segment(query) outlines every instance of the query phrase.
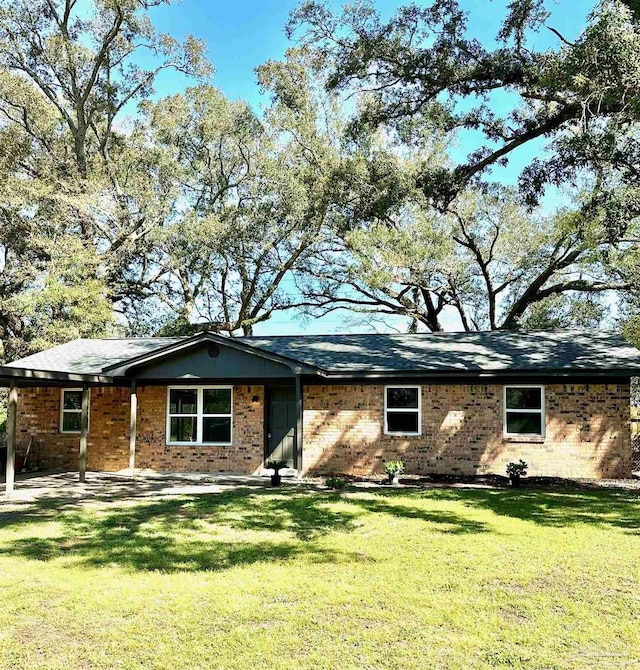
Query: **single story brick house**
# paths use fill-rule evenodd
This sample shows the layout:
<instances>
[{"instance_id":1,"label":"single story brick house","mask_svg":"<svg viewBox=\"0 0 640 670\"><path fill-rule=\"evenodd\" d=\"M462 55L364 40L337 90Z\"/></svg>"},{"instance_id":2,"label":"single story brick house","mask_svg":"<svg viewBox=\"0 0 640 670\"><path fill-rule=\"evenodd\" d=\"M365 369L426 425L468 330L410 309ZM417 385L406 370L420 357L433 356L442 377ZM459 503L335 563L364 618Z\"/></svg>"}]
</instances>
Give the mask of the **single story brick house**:
<instances>
[{"instance_id":1,"label":"single story brick house","mask_svg":"<svg viewBox=\"0 0 640 670\"><path fill-rule=\"evenodd\" d=\"M378 474L386 459L403 459L408 473L504 474L507 462L524 458L532 475L584 477L619 477L631 475L630 379L640 375L640 352L612 333L598 331L516 332L499 331L472 333L342 335L229 338L205 332L191 337L76 340L0 367L0 383L9 386L8 460L31 444L43 468L91 470L116 471L136 468L163 471L257 473L269 459L284 460L300 473Z\"/></svg>"}]
</instances>

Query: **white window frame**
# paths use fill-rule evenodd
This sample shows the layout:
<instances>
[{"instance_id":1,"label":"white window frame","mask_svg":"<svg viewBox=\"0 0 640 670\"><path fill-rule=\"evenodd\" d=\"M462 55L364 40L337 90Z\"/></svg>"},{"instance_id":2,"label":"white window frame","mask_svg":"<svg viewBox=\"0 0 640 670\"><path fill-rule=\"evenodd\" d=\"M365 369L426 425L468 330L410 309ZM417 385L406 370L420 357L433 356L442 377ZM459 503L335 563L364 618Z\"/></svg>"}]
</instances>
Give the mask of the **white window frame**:
<instances>
[{"instance_id":1,"label":"white window frame","mask_svg":"<svg viewBox=\"0 0 640 670\"><path fill-rule=\"evenodd\" d=\"M546 429L545 385L532 384L512 384L503 386L503 435L506 437L535 437L544 438ZM530 388L540 389L541 393L541 407L538 409L507 409L507 389L522 389ZM541 414L541 433L509 433L507 429L507 417L508 413L518 413Z\"/></svg>"},{"instance_id":2,"label":"white window frame","mask_svg":"<svg viewBox=\"0 0 640 670\"><path fill-rule=\"evenodd\" d=\"M422 387L419 385L384 385L384 434L394 436L420 436L422 433ZM388 408L388 396L387 389L416 389L418 393L418 408ZM390 431L388 427L388 412L395 413L417 413L418 417L418 428L417 432L394 431Z\"/></svg>"},{"instance_id":3,"label":"white window frame","mask_svg":"<svg viewBox=\"0 0 640 670\"><path fill-rule=\"evenodd\" d=\"M82 408L76 410L64 409L64 396L65 392L83 392L83 388L79 387L67 388L69 387L62 387L60 395L60 405L59 428L59 432L65 434L81 434L81 429L77 430L64 430L63 425L64 413L73 413L82 414ZM89 429L90 407L90 388L89 390L89 399L87 433Z\"/></svg>"},{"instance_id":4,"label":"white window frame","mask_svg":"<svg viewBox=\"0 0 640 670\"><path fill-rule=\"evenodd\" d=\"M184 385L167 386L166 413L166 444L170 446L231 446L233 443L233 430L234 420L233 416L234 398L234 390L232 385L206 385L202 386ZM231 423L230 438L229 442L203 442L203 419L211 417L217 417L230 418ZM229 390L231 398L231 409L230 413L220 414L204 414L203 391L212 389L217 390ZM170 414L170 394L172 390L186 390L194 390L197 392L196 409L196 414ZM179 418L196 417L196 442L175 441L171 441L170 437L171 429L170 425L171 418Z\"/></svg>"}]
</instances>

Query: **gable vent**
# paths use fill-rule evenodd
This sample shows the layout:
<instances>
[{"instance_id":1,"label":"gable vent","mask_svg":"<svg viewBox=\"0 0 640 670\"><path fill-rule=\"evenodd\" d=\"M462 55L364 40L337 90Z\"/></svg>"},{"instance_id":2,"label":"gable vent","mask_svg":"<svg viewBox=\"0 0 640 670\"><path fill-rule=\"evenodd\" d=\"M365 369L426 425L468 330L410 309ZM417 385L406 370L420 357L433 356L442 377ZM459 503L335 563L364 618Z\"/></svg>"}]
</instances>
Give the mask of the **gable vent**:
<instances>
[{"instance_id":1,"label":"gable vent","mask_svg":"<svg viewBox=\"0 0 640 670\"><path fill-rule=\"evenodd\" d=\"M222 353L221 349L219 345L214 343L214 344L209 345L207 352L209 357L213 359L214 359L218 358L221 354Z\"/></svg>"}]
</instances>

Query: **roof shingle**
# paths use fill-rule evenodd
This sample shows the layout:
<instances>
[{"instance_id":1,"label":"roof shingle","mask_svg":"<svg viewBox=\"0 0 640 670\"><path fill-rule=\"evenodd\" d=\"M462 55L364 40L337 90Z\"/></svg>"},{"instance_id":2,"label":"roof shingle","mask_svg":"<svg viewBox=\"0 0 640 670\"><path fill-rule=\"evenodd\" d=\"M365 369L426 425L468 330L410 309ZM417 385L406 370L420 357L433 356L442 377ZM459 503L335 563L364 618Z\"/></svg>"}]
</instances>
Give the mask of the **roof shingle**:
<instances>
[{"instance_id":1,"label":"roof shingle","mask_svg":"<svg viewBox=\"0 0 640 670\"><path fill-rule=\"evenodd\" d=\"M319 335L281 336L256 336L239 339L253 347L290 358L333 374L422 372L426 373L451 372L552 371L575 370L601 372L615 370L640 371L640 352L625 341L620 335L603 331L495 331L466 333ZM99 339L76 340L11 363L8 367L69 373L100 374L106 368L181 342L186 338Z\"/></svg>"}]
</instances>

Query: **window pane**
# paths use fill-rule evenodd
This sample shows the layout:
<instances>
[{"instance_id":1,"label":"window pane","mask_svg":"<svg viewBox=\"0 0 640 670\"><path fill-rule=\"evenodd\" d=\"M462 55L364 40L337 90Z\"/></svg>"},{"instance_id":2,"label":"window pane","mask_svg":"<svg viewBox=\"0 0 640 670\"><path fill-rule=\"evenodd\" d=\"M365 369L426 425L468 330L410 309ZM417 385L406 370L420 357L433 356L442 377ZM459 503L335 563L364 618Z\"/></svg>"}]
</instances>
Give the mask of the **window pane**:
<instances>
[{"instance_id":1,"label":"window pane","mask_svg":"<svg viewBox=\"0 0 640 670\"><path fill-rule=\"evenodd\" d=\"M203 441L206 443L229 443L231 440L231 418L216 417L212 418L203 418Z\"/></svg>"},{"instance_id":2,"label":"window pane","mask_svg":"<svg viewBox=\"0 0 640 670\"><path fill-rule=\"evenodd\" d=\"M387 428L389 432L418 433L418 412L387 412Z\"/></svg>"},{"instance_id":3,"label":"window pane","mask_svg":"<svg viewBox=\"0 0 640 670\"><path fill-rule=\"evenodd\" d=\"M81 413L77 412L63 412L62 427L63 432L71 432L80 431L81 427Z\"/></svg>"},{"instance_id":4,"label":"window pane","mask_svg":"<svg viewBox=\"0 0 640 670\"><path fill-rule=\"evenodd\" d=\"M81 409L82 405L82 391L64 391L64 403L63 405L64 409Z\"/></svg>"},{"instance_id":5,"label":"window pane","mask_svg":"<svg viewBox=\"0 0 640 670\"><path fill-rule=\"evenodd\" d=\"M182 418L178 417L172 417L170 420L170 442L196 442L197 438L197 422L195 417L186 417Z\"/></svg>"},{"instance_id":6,"label":"window pane","mask_svg":"<svg viewBox=\"0 0 640 670\"><path fill-rule=\"evenodd\" d=\"M539 388L506 388L506 405L508 409L541 409L542 395L542 390Z\"/></svg>"},{"instance_id":7,"label":"window pane","mask_svg":"<svg viewBox=\"0 0 640 670\"><path fill-rule=\"evenodd\" d=\"M507 433L516 434L525 434L542 435L542 419L541 414L535 413L507 412Z\"/></svg>"},{"instance_id":8,"label":"window pane","mask_svg":"<svg viewBox=\"0 0 640 670\"><path fill-rule=\"evenodd\" d=\"M231 414L231 389L204 389L203 392L204 414Z\"/></svg>"},{"instance_id":9,"label":"window pane","mask_svg":"<svg viewBox=\"0 0 640 670\"><path fill-rule=\"evenodd\" d=\"M415 388L387 388L387 408L418 408L418 395L419 389Z\"/></svg>"},{"instance_id":10,"label":"window pane","mask_svg":"<svg viewBox=\"0 0 640 670\"><path fill-rule=\"evenodd\" d=\"M197 389L172 389L170 392L170 403L169 414L197 414Z\"/></svg>"}]
</instances>

